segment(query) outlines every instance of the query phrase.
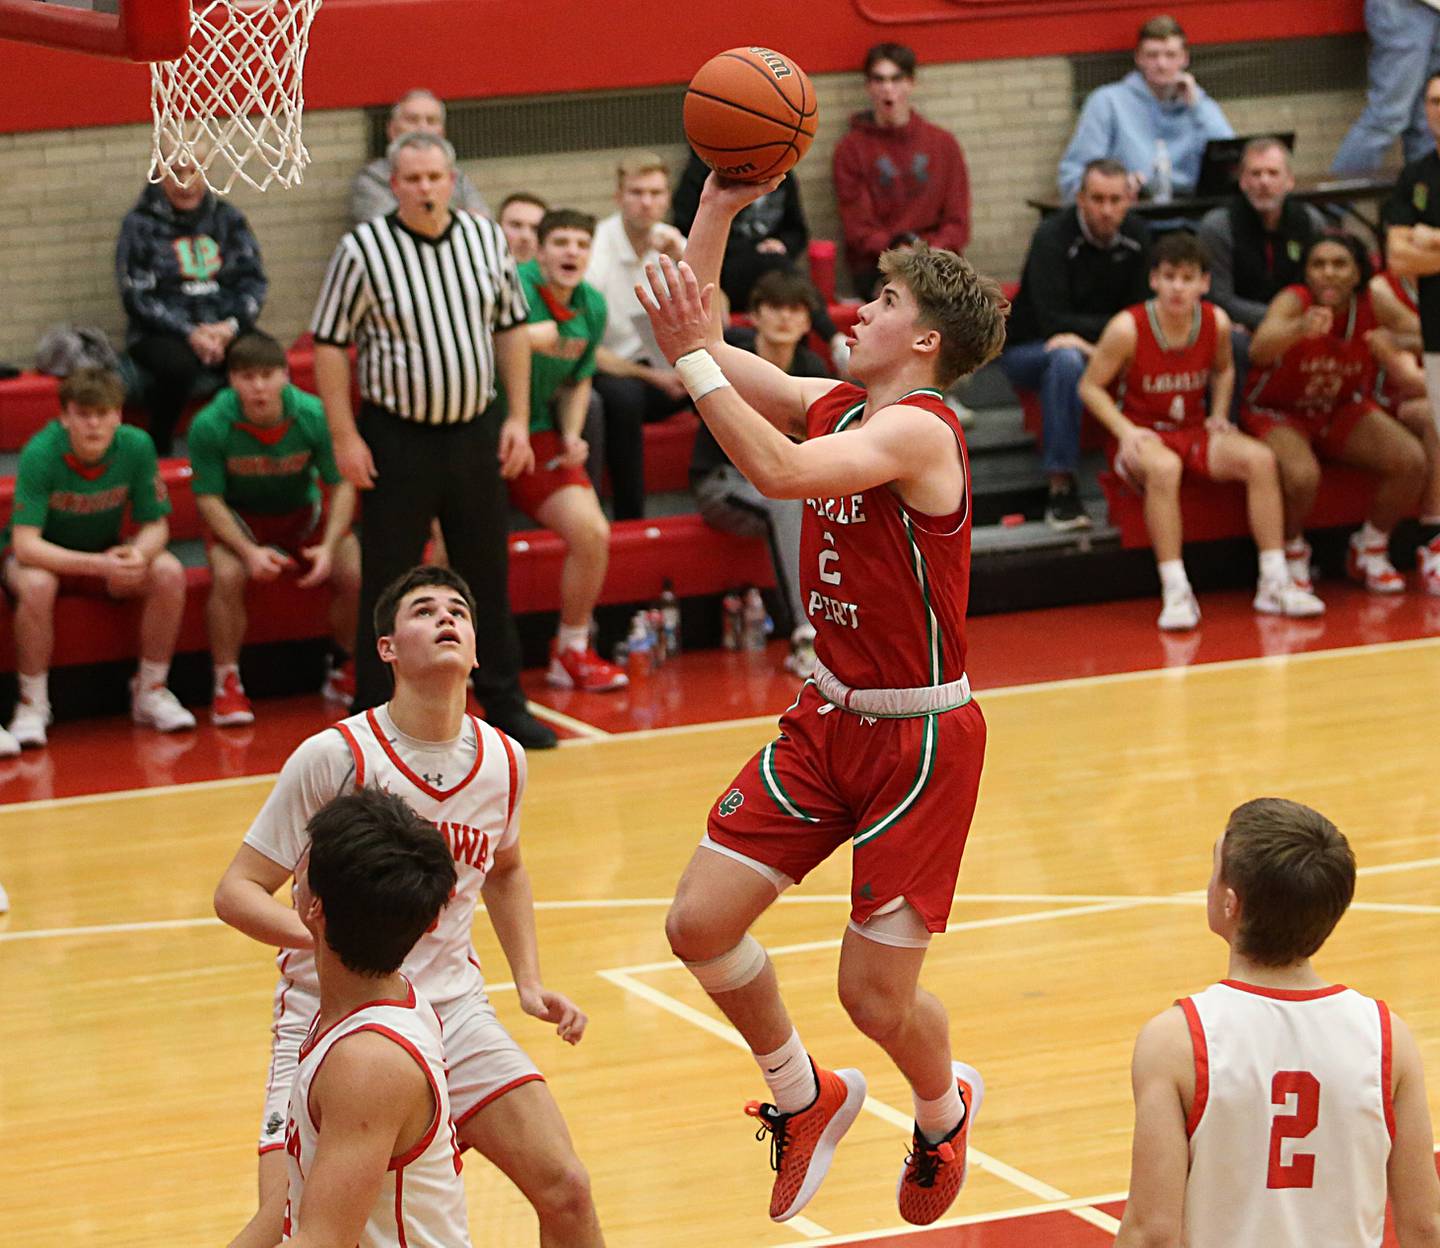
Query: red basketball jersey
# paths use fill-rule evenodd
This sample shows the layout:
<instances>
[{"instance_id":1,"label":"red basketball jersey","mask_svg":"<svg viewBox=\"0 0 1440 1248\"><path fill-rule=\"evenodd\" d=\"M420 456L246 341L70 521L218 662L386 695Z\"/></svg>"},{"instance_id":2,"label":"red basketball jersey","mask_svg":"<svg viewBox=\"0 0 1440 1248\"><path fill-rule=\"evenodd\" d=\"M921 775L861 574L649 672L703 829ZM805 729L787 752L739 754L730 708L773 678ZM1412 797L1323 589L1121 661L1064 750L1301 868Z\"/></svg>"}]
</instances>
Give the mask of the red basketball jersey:
<instances>
[{"instance_id":1,"label":"red basketball jersey","mask_svg":"<svg viewBox=\"0 0 1440 1248\"><path fill-rule=\"evenodd\" d=\"M1364 336L1377 325L1369 290L1361 288L1346 309L1337 310L1330 333L1316 337L1306 337L1294 344L1271 366L1255 375L1245 398L1254 407L1326 417L1338 408L1374 393L1377 366ZM1295 285L1286 289L1298 297L1303 309L1309 309L1314 301L1307 286Z\"/></svg>"},{"instance_id":2,"label":"red basketball jersey","mask_svg":"<svg viewBox=\"0 0 1440 1248\"><path fill-rule=\"evenodd\" d=\"M1138 329L1135 352L1121 382L1120 405L1125 416L1138 425L1165 431L1202 426L1206 416L1206 401L1215 356L1217 325L1214 305L1203 301L1197 303L1188 336L1181 342L1170 345L1160 324L1157 300L1150 300L1127 309Z\"/></svg>"},{"instance_id":3,"label":"red basketball jersey","mask_svg":"<svg viewBox=\"0 0 1440 1248\"><path fill-rule=\"evenodd\" d=\"M825 666L851 688L905 688L944 684L960 679L966 668L966 628L971 548L971 489L965 440L957 419L937 390L918 390L898 402L930 412L950 429L958 445L964 481L964 499L957 513L932 517L907 508L887 484L854 495L806 499L801 536L801 591L807 617L816 630L816 653ZM867 396L863 388L841 383L811 405L807 413L807 437L839 436L862 420Z\"/></svg>"}]
</instances>

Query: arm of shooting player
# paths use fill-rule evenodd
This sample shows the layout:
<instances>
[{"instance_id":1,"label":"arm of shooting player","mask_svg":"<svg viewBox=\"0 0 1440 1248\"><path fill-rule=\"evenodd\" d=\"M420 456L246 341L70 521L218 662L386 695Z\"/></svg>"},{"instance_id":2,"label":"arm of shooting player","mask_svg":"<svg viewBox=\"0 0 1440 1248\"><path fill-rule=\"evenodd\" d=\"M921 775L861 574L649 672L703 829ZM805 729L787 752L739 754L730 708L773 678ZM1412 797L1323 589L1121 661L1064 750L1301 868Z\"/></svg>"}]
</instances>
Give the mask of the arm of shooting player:
<instances>
[{"instance_id":1,"label":"arm of shooting player","mask_svg":"<svg viewBox=\"0 0 1440 1248\"><path fill-rule=\"evenodd\" d=\"M1116 1248L1178 1248L1181 1241L1183 1207L1189 1160L1184 1093L1187 1078L1193 1095L1193 1058L1187 1022L1180 1007L1172 1007L1146 1024L1137 1039L1132 1064L1135 1117L1130 1188L1122 1225L1116 1240Z\"/></svg>"},{"instance_id":2,"label":"arm of shooting player","mask_svg":"<svg viewBox=\"0 0 1440 1248\"><path fill-rule=\"evenodd\" d=\"M315 1248L359 1243L392 1158L414 1143L409 1137L417 1120L433 1121L436 1106L428 1082L418 1063L396 1043L374 1032L361 1031L339 1040L328 1054L311 1084L311 1108L319 1131L314 1158L308 1161L303 1197L296 1217L298 1231L287 1244Z\"/></svg>"},{"instance_id":3,"label":"arm of shooting player","mask_svg":"<svg viewBox=\"0 0 1440 1248\"><path fill-rule=\"evenodd\" d=\"M541 980L535 923L533 895L530 878L521 858L518 842L497 850L482 891L485 908L510 968L522 1009L532 1016L555 1025L557 1034L570 1044L578 1044L583 1036L588 1020L584 1012L564 995L546 988Z\"/></svg>"},{"instance_id":4,"label":"arm of shooting player","mask_svg":"<svg viewBox=\"0 0 1440 1248\"><path fill-rule=\"evenodd\" d=\"M732 386L713 391L696 402L698 412L735 465L763 493L772 498L799 498L856 493L886 483L904 484L922 478L937 463L956 456L954 436L942 423L921 409L896 404L882 409L844 437L826 437L795 444ZM691 351L705 347L712 287L702 291L690 266L662 259L660 269L647 265L648 288L636 285L636 293L653 324L658 344L672 362ZM725 367L734 367L733 357L725 355ZM834 383L821 381L821 395Z\"/></svg>"}]
</instances>

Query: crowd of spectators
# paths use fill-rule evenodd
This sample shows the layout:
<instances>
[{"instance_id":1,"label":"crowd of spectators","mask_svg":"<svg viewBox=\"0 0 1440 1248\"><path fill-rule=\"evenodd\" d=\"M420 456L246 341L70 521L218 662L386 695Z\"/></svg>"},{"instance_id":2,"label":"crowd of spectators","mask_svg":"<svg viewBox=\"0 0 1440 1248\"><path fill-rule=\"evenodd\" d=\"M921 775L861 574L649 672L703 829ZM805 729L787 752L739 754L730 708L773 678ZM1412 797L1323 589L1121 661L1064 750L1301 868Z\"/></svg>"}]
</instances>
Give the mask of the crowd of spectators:
<instances>
[{"instance_id":1,"label":"crowd of spectators","mask_svg":"<svg viewBox=\"0 0 1440 1248\"><path fill-rule=\"evenodd\" d=\"M624 687L624 673L593 652L593 613L608 559L609 524L645 515L644 427L689 406L684 386L659 352L633 289L648 261L681 257L707 170L694 153L679 171L653 152L629 152L616 167L615 211L599 221L521 188L508 189L495 215L445 139L445 102L421 88L396 101L387 121L388 152L357 171L348 201L353 228L339 241L313 315L318 399L289 383L282 346L258 329L269 287L258 244L243 214L185 169L146 189L120 227L115 273L128 324L122 372L78 371L61 388L61 415L24 449L1 577L15 607L21 698L0 753L43 744L50 716L46 681L57 592L143 598L134 718L166 732L194 722L165 686L185 579L167 544L167 500L155 457L171 455L187 407L203 403L186 439L212 576L208 609L218 725L254 719L239 673L247 585L289 575L333 590L329 695L364 707L385 696L369 615L377 591L434 539L478 594L482 661L474 683L489 716L532 748L555 739L526 709L506 588L506 516L512 507L562 536L566 551L549 679L591 691ZM1161 353L1178 350L1158 318L1161 274L1182 270L1225 337L1232 384L1214 385L1220 354L1206 368L1212 442L1240 421L1278 469L1292 582L1310 592L1304 517L1327 459L1361 463L1381 479L1375 512L1352 544L1351 571L1375 593L1403 585L1386 552L1393 523L1419 507L1423 583L1440 594L1440 475L1426 385L1440 384L1440 79L1426 80L1440 16L1426 0L1366 0L1372 47L1367 108L1335 156L1335 170L1374 172L1402 133L1409 165L1385 213L1391 268L1369 283L1369 255L1297 191L1288 142L1267 135L1245 144L1234 194L1196 221L1158 221L1135 205L1194 192L1208 141L1235 135L1220 106L1194 80L1180 23L1158 16L1139 29L1132 73L1089 94L1057 170L1062 207L1037 226L1023 266L1000 367L1015 388L1038 395L1047 522L1063 530L1092 524L1077 477L1086 404L1106 420L1135 489L1179 473L1146 443L1123 394L1137 334ZM853 115L834 152L832 173L852 298L873 295L882 251L921 244L964 250L971 236L970 184L961 145L914 106L918 64L913 49L886 42L869 49L862 69L871 107ZM720 278L733 340L796 375L843 374L846 340L806 273L812 239L795 179L788 179L737 218ZM763 499L701 429L689 479L700 514L717 528L768 539L796 672L814 664L796 580L800 505ZM1177 227L1199 231L1193 257L1152 265L1152 241ZM147 412L146 429L120 423L125 401ZM457 274L465 296L456 302L440 274ZM367 521L358 539L351 526L362 493Z\"/></svg>"}]
</instances>

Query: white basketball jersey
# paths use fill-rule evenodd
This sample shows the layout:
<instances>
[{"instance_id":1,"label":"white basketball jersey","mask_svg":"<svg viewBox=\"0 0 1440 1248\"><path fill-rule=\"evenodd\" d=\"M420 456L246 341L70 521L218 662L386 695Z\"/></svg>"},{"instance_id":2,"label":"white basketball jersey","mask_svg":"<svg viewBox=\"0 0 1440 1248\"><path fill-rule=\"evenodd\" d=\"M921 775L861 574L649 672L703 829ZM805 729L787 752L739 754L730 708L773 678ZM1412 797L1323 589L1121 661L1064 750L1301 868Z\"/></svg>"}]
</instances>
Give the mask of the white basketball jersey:
<instances>
[{"instance_id":1,"label":"white basketball jersey","mask_svg":"<svg viewBox=\"0 0 1440 1248\"><path fill-rule=\"evenodd\" d=\"M422 1069L435 1102L436 1113L427 1131L404 1156L393 1157L356 1248L470 1248L460 1157L450 1113L439 1019L431 1005L409 985L407 1000L375 1001L352 1012L318 1036L313 1029L300 1049L300 1060L291 1094L285 1140L289 1182L283 1229L286 1241L303 1228L302 1203L306 1173L315 1157L320 1132L310 1112L310 1086L334 1044L361 1031L381 1034L406 1051Z\"/></svg>"},{"instance_id":2,"label":"white basketball jersey","mask_svg":"<svg viewBox=\"0 0 1440 1248\"><path fill-rule=\"evenodd\" d=\"M1391 1026L1387 1005L1339 985L1304 992L1269 989L1225 980L1180 1003L1189 1023L1195 1062L1195 1095L1187 1126L1190 1162L1184 1205L1184 1242L1187 1248L1358 1248L1382 1244L1387 1190L1386 1171L1394 1130L1391 1078Z\"/></svg>"},{"instance_id":3,"label":"white basketball jersey","mask_svg":"<svg viewBox=\"0 0 1440 1248\"><path fill-rule=\"evenodd\" d=\"M438 789L426 777L415 773L395 749L373 709L334 724L353 754L355 790L371 785L403 798L412 809L438 827L454 858L457 872L456 890L434 925L416 944L401 968L425 998L439 1006L483 987L483 977L472 939L473 918L495 851L506 844L518 795L516 746L502 733L473 716L466 716L475 731L476 755L468 773L453 778L448 788ZM285 950L280 957L281 976L318 997L313 955L307 950Z\"/></svg>"}]
</instances>

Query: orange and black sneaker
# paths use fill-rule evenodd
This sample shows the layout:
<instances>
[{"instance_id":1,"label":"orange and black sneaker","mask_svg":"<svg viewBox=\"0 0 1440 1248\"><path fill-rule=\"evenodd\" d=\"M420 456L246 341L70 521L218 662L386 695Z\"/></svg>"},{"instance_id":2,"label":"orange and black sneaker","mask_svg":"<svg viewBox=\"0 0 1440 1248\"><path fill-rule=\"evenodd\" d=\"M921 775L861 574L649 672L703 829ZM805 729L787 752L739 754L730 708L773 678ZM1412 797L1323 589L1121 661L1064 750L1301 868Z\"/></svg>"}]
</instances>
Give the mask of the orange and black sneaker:
<instances>
[{"instance_id":1,"label":"orange and black sneaker","mask_svg":"<svg viewBox=\"0 0 1440 1248\"><path fill-rule=\"evenodd\" d=\"M953 1067L965 1113L961 1121L947 1137L933 1144L925 1139L917 1126L914 1131L911 1151L907 1156L897 1187L897 1201L900 1214L908 1223L927 1226L939 1219L953 1203L966 1179L968 1134L983 1100L984 1084L979 1072L965 1064L954 1061Z\"/></svg>"},{"instance_id":2,"label":"orange and black sneaker","mask_svg":"<svg viewBox=\"0 0 1440 1248\"><path fill-rule=\"evenodd\" d=\"M817 1095L805 1109L786 1114L769 1103L749 1102L744 1111L759 1120L756 1140L764 1139L767 1132L771 1135L771 1166L776 1172L769 1212L772 1221L785 1221L799 1213L814 1196L826 1174L838 1142L853 1123L865 1099L867 1084L860 1071L848 1068L831 1072L811 1063L817 1082Z\"/></svg>"}]
</instances>

